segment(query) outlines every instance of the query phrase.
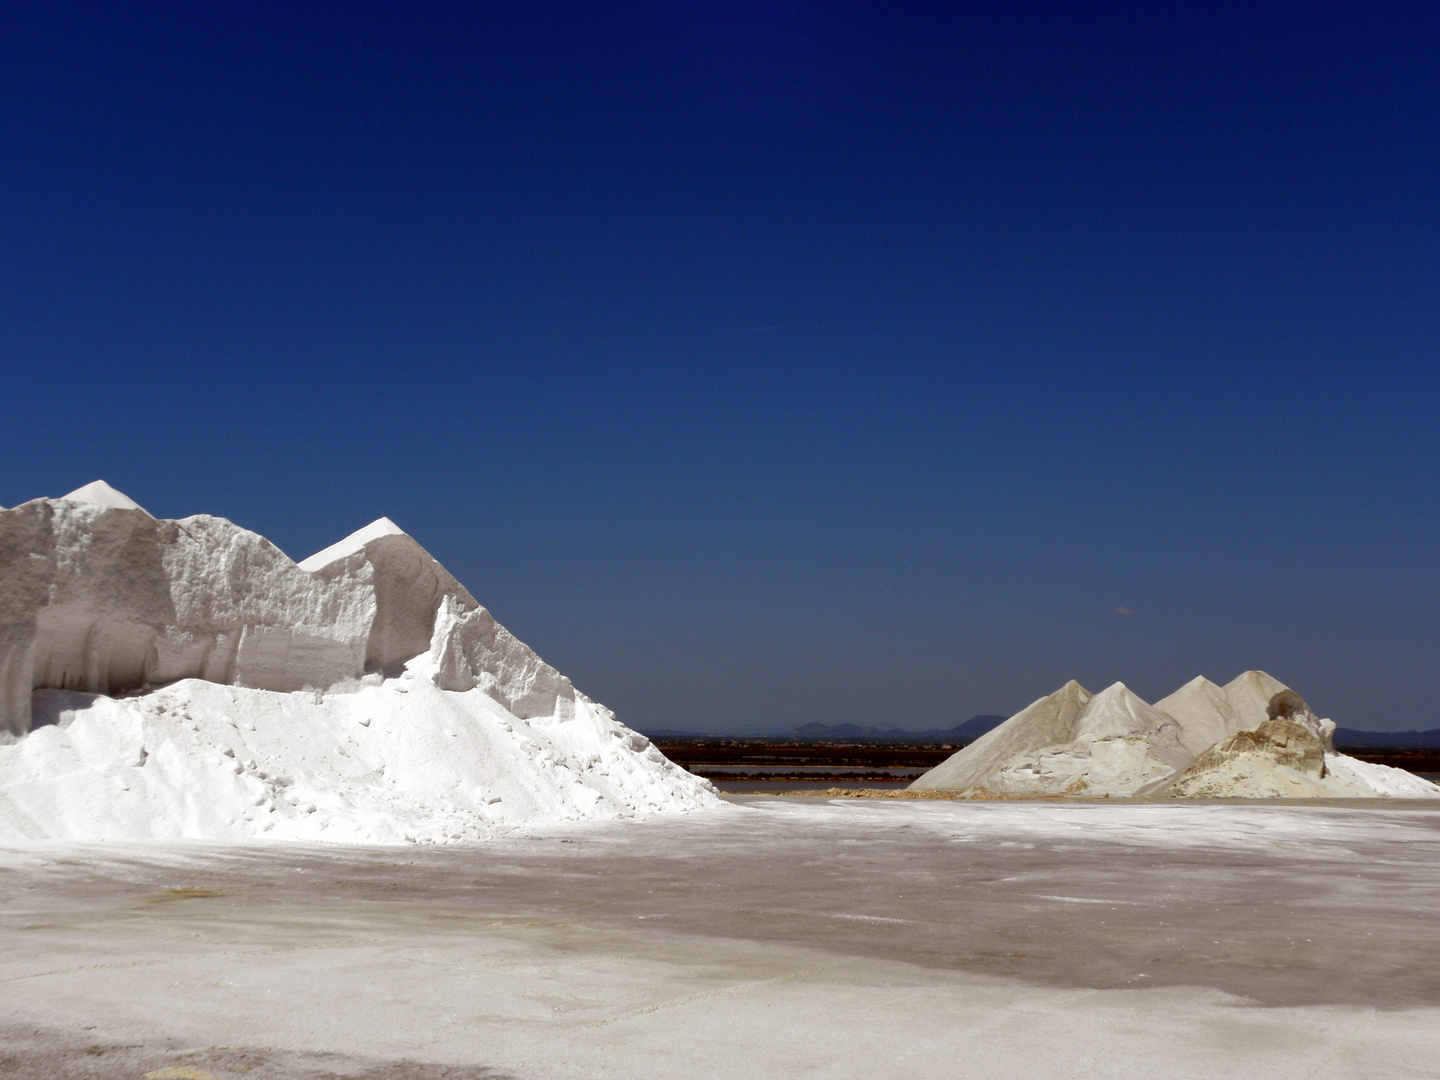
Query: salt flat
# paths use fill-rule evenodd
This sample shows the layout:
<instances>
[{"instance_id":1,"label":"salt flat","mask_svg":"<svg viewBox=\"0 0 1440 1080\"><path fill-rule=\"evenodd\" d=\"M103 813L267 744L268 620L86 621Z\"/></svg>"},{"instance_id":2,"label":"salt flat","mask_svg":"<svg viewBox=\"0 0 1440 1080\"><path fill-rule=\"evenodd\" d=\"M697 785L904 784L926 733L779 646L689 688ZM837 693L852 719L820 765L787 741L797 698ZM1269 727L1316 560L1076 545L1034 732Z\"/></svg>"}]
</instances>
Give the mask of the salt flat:
<instances>
[{"instance_id":1,"label":"salt flat","mask_svg":"<svg viewBox=\"0 0 1440 1080\"><path fill-rule=\"evenodd\" d=\"M33 845L0 851L3 1076L137 1077L168 1068L171 1076L562 1077L1411 1077L1440 1069L1440 811L1431 803L971 803L749 798L728 809L635 822L579 822L476 846L359 848L282 845Z\"/></svg>"}]
</instances>

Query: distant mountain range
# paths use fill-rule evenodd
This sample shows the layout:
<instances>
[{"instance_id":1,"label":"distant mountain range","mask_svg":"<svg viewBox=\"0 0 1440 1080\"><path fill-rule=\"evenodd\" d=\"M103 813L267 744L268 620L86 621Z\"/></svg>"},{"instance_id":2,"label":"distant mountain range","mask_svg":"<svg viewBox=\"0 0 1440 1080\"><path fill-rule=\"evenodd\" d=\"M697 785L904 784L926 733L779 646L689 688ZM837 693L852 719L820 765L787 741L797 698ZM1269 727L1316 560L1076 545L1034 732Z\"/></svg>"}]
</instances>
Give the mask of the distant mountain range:
<instances>
[{"instance_id":1,"label":"distant mountain range","mask_svg":"<svg viewBox=\"0 0 1440 1080\"><path fill-rule=\"evenodd\" d=\"M661 729L641 729L642 734L653 739L696 738L730 738L868 742L943 743L963 743L972 741L1005 721L1008 717L1001 715L981 714L948 728L919 731L848 724L830 725L812 722L784 732L766 733L715 733Z\"/></svg>"},{"instance_id":2,"label":"distant mountain range","mask_svg":"<svg viewBox=\"0 0 1440 1080\"><path fill-rule=\"evenodd\" d=\"M726 733L685 731L670 729L642 729L642 733L653 739L702 738L728 738L866 742L941 743L969 743L1005 721L1006 716L981 714L948 728L919 731L848 724L830 725L812 722L784 732L768 733ZM1440 729L1398 732L1377 732L1339 727L1333 736L1337 748L1440 749Z\"/></svg>"}]
</instances>

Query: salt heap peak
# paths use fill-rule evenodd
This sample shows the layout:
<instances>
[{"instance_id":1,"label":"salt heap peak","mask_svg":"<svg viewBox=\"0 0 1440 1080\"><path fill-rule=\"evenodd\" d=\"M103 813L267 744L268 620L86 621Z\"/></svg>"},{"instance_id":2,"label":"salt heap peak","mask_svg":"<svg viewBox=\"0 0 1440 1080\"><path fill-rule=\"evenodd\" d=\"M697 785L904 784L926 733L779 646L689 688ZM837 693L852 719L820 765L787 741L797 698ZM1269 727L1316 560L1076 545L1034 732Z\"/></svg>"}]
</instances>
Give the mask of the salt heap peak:
<instances>
[{"instance_id":1,"label":"salt heap peak","mask_svg":"<svg viewBox=\"0 0 1440 1080\"><path fill-rule=\"evenodd\" d=\"M1155 708L1173 717L1179 725L1179 739L1191 755L1199 754L1225 737L1249 726L1232 705L1225 689L1203 676L1198 676L1168 696L1155 703Z\"/></svg>"},{"instance_id":2,"label":"salt heap peak","mask_svg":"<svg viewBox=\"0 0 1440 1080\"><path fill-rule=\"evenodd\" d=\"M1224 687L1226 698L1244 728L1252 728L1268 719L1267 709L1275 695L1290 688L1264 671L1249 670L1239 675Z\"/></svg>"},{"instance_id":3,"label":"salt heap peak","mask_svg":"<svg viewBox=\"0 0 1440 1080\"><path fill-rule=\"evenodd\" d=\"M480 609L477 601L429 552L388 518L381 518L298 564L318 582L339 584L347 582L369 583L377 610L365 644L364 669L395 675L406 662L430 649L438 612L448 596L461 612Z\"/></svg>"},{"instance_id":4,"label":"salt heap peak","mask_svg":"<svg viewBox=\"0 0 1440 1080\"><path fill-rule=\"evenodd\" d=\"M1119 681L1095 696L1072 680L1053 694L1040 699L918 779L912 786L923 789L992 791L1035 795L1052 794L1128 795L1169 776L1192 758L1179 741L1176 721L1143 701Z\"/></svg>"},{"instance_id":5,"label":"salt heap peak","mask_svg":"<svg viewBox=\"0 0 1440 1080\"><path fill-rule=\"evenodd\" d=\"M1002 785L1009 780L1000 773L1014 763L1022 763L1040 750L1072 741L1076 720L1094 695L1072 679L1055 692L1037 700L916 780L912 787L941 790L967 790L979 788L1006 790Z\"/></svg>"},{"instance_id":6,"label":"salt heap peak","mask_svg":"<svg viewBox=\"0 0 1440 1080\"><path fill-rule=\"evenodd\" d=\"M114 488L102 479L97 479L61 497L63 501L83 503L121 509L138 510L149 515L139 504Z\"/></svg>"},{"instance_id":7,"label":"salt heap peak","mask_svg":"<svg viewBox=\"0 0 1440 1080\"><path fill-rule=\"evenodd\" d=\"M406 536L405 532L388 517L382 517L342 539L301 561L297 564L306 571L315 572L335 561L344 558L362 550L372 541L385 536Z\"/></svg>"}]
</instances>

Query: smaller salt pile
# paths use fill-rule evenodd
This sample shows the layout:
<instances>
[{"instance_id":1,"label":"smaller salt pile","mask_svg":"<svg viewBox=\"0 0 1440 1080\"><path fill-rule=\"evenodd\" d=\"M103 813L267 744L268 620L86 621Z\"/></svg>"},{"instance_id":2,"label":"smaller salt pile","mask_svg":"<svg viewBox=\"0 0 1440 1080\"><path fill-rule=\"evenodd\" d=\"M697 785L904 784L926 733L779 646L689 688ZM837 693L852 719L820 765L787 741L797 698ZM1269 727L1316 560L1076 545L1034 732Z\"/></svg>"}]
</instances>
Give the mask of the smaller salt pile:
<instances>
[{"instance_id":1,"label":"smaller salt pile","mask_svg":"<svg viewBox=\"0 0 1440 1080\"><path fill-rule=\"evenodd\" d=\"M1336 725L1317 717L1296 693L1264 672L1247 671L1223 688L1201 676L1151 707L1118 682L1095 696L1073 681L1031 705L917 779L911 788L984 794L1095 796L1410 798L1440 797L1440 787L1404 770L1366 763L1335 751L1331 738Z\"/></svg>"},{"instance_id":2,"label":"smaller salt pile","mask_svg":"<svg viewBox=\"0 0 1440 1080\"><path fill-rule=\"evenodd\" d=\"M1119 682L1095 696L1073 680L984 735L918 779L911 787L950 790L982 789L1017 794L1078 794L1092 791L1098 783L1131 791L1169 776L1193 757L1181 744L1177 722L1144 702Z\"/></svg>"},{"instance_id":3,"label":"smaller salt pile","mask_svg":"<svg viewBox=\"0 0 1440 1080\"><path fill-rule=\"evenodd\" d=\"M680 769L505 630L419 545L385 518L298 565L256 534L210 516L160 521L99 481L61 499L36 500L0 513L0 734L0 840L280 839L356 843L464 841L543 821L633 817L722 806L711 784Z\"/></svg>"}]
</instances>

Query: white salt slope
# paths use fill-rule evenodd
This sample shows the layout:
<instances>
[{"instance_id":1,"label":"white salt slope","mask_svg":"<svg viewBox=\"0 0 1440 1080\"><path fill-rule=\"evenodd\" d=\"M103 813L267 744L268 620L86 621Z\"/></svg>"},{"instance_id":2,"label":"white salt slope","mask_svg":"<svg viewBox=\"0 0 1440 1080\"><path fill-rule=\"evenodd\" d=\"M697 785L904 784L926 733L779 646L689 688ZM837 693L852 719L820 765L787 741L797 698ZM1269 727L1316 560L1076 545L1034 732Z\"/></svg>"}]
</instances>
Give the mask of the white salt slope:
<instances>
[{"instance_id":1,"label":"white salt slope","mask_svg":"<svg viewBox=\"0 0 1440 1080\"><path fill-rule=\"evenodd\" d=\"M975 790L1022 794L1129 795L1169 776L1189 762L1191 755L1180 742L1177 722L1140 699L1120 682L1094 696L1073 680L1050 696L1039 700L919 778L912 786L918 789Z\"/></svg>"},{"instance_id":2,"label":"white salt slope","mask_svg":"<svg viewBox=\"0 0 1440 1080\"><path fill-rule=\"evenodd\" d=\"M298 565L305 570L314 572L342 558L352 555L361 550L371 541L386 536L401 536L405 535L402 529L387 517L382 517L335 543L299 562Z\"/></svg>"},{"instance_id":3,"label":"white salt slope","mask_svg":"<svg viewBox=\"0 0 1440 1080\"><path fill-rule=\"evenodd\" d=\"M720 805L710 785L675 766L501 627L421 546L384 518L298 566L261 537L214 517L159 522L136 507L37 499L0 516L0 672L14 745L0 746L0 838L220 838L252 836L365 841L470 839L498 826L571 817L611 817ZM30 731L32 688L41 726Z\"/></svg>"},{"instance_id":4,"label":"white salt slope","mask_svg":"<svg viewBox=\"0 0 1440 1080\"><path fill-rule=\"evenodd\" d=\"M601 708L582 701L569 717L519 720L478 689L462 694L442 691L424 677L423 661L404 677L343 694L284 694L190 680L124 700L48 689L37 694L37 711L56 720L0 751L0 841L51 840L277 839L349 843L444 842L484 839L499 830L546 821L634 817L717 805L709 784L685 772Z\"/></svg>"},{"instance_id":5,"label":"white salt slope","mask_svg":"<svg viewBox=\"0 0 1440 1080\"><path fill-rule=\"evenodd\" d=\"M1251 723L1242 718L1231 703L1225 689L1202 676L1198 676L1168 696L1155 703L1155 708L1173 717L1179 726L1179 739L1191 755L1197 755L1227 736L1259 722ZM1264 720L1263 709L1260 719Z\"/></svg>"},{"instance_id":6,"label":"white salt slope","mask_svg":"<svg viewBox=\"0 0 1440 1080\"><path fill-rule=\"evenodd\" d=\"M1440 786L1406 770L1360 760L1353 757L1332 752L1325 755L1327 775L1365 795L1377 794L1381 796L1407 798L1429 798L1440 797Z\"/></svg>"},{"instance_id":7,"label":"white salt slope","mask_svg":"<svg viewBox=\"0 0 1440 1080\"><path fill-rule=\"evenodd\" d=\"M430 649L437 614L447 597L462 611L479 610L480 604L436 559L388 518L381 518L298 564L318 583L344 588L359 585L372 593L376 609L365 646L364 669L394 674L407 660Z\"/></svg>"},{"instance_id":8,"label":"white salt slope","mask_svg":"<svg viewBox=\"0 0 1440 1080\"><path fill-rule=\"evenodd\" d=\"M1243 729L1254 728L1268 718L1267 708L1275 695L1290 688L1264 671L1248 670L1225 685L1224 692L1231 709L1239 719Z\"/></svg>"},{"instance_id":9,"label":"white salt slope","mask_svg":"<svg viewBox=\"0 0 1440 1080\"><path fill-rule=\"evenodd\" d=\"M982 787L1002 791L1002 771L1016 763L1028 767L1028 760L1040 750L1072 741L1076 720L1094 695L1072 679L1055 692L1039 699L917 779L911 786L920 789L965 790Z\"/></svg>"}]
</instances>

